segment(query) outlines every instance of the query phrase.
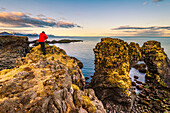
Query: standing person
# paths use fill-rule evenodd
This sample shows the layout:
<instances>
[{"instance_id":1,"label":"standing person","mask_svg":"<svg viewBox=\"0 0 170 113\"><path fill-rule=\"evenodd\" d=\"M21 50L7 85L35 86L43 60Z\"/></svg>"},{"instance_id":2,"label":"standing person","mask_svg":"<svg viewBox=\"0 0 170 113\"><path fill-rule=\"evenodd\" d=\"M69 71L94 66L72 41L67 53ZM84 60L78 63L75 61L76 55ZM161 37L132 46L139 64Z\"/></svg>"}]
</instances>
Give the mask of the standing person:
<instances>
[{"instance_id":1,"label":"standing person","mask_svg":"<svg viewBox=\"0 0 170 113\"><path fill-rule=\"evenodd\" d=\"M39 42L41 45L41 49L43 53L43 55L46 55L45 46L45 39L49 39L48 38L44 31L43 30L41 34L40 32L39 38Z\"/></svg>"}]
</instances>

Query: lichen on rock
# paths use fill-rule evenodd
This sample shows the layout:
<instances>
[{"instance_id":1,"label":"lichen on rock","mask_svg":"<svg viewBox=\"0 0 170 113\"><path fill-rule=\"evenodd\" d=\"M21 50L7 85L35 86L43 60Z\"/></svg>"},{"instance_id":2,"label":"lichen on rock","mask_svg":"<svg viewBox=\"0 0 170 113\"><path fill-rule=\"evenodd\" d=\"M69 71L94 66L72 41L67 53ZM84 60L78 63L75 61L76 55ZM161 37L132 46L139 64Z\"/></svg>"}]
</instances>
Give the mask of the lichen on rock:
<instances>
[{"instance_id":1,"label":"lichen on rock","mask_svg":"<svg viewBox=\"0 0 170 113\"><path fill-rule=\"evenodd\" d=\"M102 38L100 43L98 43L94 49L95 57L95 72L93 77L91 83L92 88L94 89L98 98L104 103L105 106L111 106L107 109L112 109L114 111L119 112L112 106L116 105L118 109L124 111L128 111L131 105L132 100L131 96L131 92L129 91L131 88L131 82L129 72L130 67L129 60L129 53L128 55L129 49L128 44L122 40L113 38Z\"/></svg>"},{"instance_id":2,"label":"lichen on rock","mask_svg":"<svg viewBox=\"0 0 170 113\"><path fill-rule=\"evenodd\" d=\"M129 54L130 66L131 67L136 64L139 60L142 60L142 56L140 48L138 43L130 42L129 46L128 44L129 51L128 52Z\"/></svg>"},{"instance_id":3,"label":"lichen on rock","mask_svg":"<svg viewBox=\"0 0 170 113\"><path fill-rule=\"evenodd\" d=\"M143 57L144 57L144 60L148 67L148 70L151 74L152 72L154 77L154 74L161 76L158 78L163 79L167 86L170 86L170 61L166 54L167 53L165 53L163 48L161 48L161 46L160 42L154 41L148 41L144 43L141 49Z\"/></svg>"},{"instance_id":4,"label":"lichen on rock","mask_svg":"<svg viewBox=\"0 0 170 113\"><path fill-rule=\"evenodd\" d=\"M46 49L46 53L47 53L44 57L42 54L40 45L37 46L31 49L31 53L29 53L28 52L27 57L25 57L18 59L17 63L16 61L16 66L19 66L25 64L29 64L34 65L30 63L33 63L38 62L42 68L43 66L44 68L45 64L43 64L43 60L46 59L52 62L55 61L59 62L60 65L60 63L64 65L65 65L65 66L68 70L69 75L71 76L72 80L73 83L78 85L80 88L84 88L85 82L85 81L84 77L78 65L77 66L77 62L72 57L68 56L64 50L57 47L53 45L54 46L50 46L47 44L45 45ZM49 66L54 73L56 71L54 70L58 68L54 66L51 66L47 64L46 66L48 67Z\"/></svg>"},{"instance_id":5,"label":"lichen on rock","mask_svg":"<svg viewBox=\"0 0 170 113\"><path fill-rule=\"evenodd\" d=\"M85 104L87 101L83 100L84 103L77 105L74 98L75 92L81 91L84 95L82 96L87 96L85 92L81 89L84 89L85 81L84 77L77 63L74 59L67 55L65 51L55 46L45 45L47 54L43 55L41 51L40 45L32 48L31 53L29 53L24 57L20 57L16 62L16 67L12 69L5 69L0 72L0 107L1 113L12 112L12 113L19 112L26 113L30 112L30 113L34 112L41 113L51 112L60 113L72 113L79 112L83 106L85 111L91 111L91 106ZM90 100L91 105L94 105L92 110L98 110L104 113L105 110L102 105L102 109L95 107L99 105L98 103L92 104L92 101ZM74 90L73 95L71 92L71 85ZM95 97L95 100L98 101L97 97Z\"/></svg>"}]
</instances>

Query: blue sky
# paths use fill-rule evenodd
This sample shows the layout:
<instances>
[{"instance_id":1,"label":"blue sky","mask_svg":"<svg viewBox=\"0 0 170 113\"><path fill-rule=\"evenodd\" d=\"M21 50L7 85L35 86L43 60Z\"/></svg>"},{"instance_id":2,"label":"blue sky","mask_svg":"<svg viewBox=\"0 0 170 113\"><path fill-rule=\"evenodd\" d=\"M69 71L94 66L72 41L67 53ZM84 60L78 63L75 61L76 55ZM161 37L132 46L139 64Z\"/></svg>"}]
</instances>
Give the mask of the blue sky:
<instances>
[{"instance_id":1,"label":"blue sky","mask_svg":"<svg viewBox=\"0 0 170 113\"><path fill-rule=\"evenodd\" d=\"M44 30L48 34L52 34L62 36L170 36L170 17L169 13L170 9L170 0L0 0L0 31L18 32L27 33L38 33Z\"/></svg>"}]
</instances>

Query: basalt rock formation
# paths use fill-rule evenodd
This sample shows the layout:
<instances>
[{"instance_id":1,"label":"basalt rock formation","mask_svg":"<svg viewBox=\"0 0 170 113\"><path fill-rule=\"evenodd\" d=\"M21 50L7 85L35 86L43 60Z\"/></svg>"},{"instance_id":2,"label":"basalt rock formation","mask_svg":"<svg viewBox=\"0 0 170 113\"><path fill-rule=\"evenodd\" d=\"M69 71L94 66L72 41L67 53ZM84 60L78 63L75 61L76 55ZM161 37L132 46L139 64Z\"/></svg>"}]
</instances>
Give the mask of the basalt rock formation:
<instances>
[{"instance_id":1,"label":"basalt rock formation","mask_svg":"<svg viewBox=\"0 0 170 113\"><path fill-rule=\"evenodd\" d=\"M144 90L136 97L133 108L132 109L132 113L141 112L149 112L168 113L170 110L170 106L169 108L170 102L169 97L170 93L169 84L170 86L169 80L170 82L170 64L169 59L162 48L161 47L160 42L154 41L146 41L141 48L141 51L144 61L146 64L148 68L147 73L145 77L146 78L146 82L144 86Z\"/></svg>"},{"instance_id":2,"label":"basalt rock formation","mask_svg":"<svg viewBox=\"0 0 170 113\"><path fill-rule=\"evenodd\" d=\"M102 38L100 43L98 43L94 49L95 57L95 72L90 84L95 91L95 92L97 96L103 103L107 111L116 112L127 112L131 109L133 101L132 94L129 90L131 89L131 82L129 74L130 65L129 62L129 57L128 50L129 52L128 44L122 40L118 39L108 38Z\"/></svg>"},{"instance_id":3,"label":"basalt rock formation","mask_svg":"<svg viewBox=\"0 0 170 113\"><path fill-rule=\"evenodd\" d=\"M166 54L167 53L165 53L163 48L161 48L161 46L160 42L154 41L148 41L144 43L141 49L144 59L145 62L148 67L148 71L151 73L159 75L160 79L163 79L167 86L170 86L170 61Z\"/></svg>"},{"instance_id":4,"label":"basalt rock formation","mask_svg":"<svg viewBox=\"0 0 170 113\"><path fill-rule=\"evenodd\" d=\"M103 103L105 108L108 113L113 112L119 113L122 112L140 113L141 112L167 112L170 110L169 105L170 105L169 100L170 91L168 87L169 83L169 73L170 67L169 60L167 56L161 47L159 42L155 41L148 41L141 47L137 44L132 42L128 45L127 43L122 40L113 38L102 38L100 43L98 43L94 49L95 57L95 72L90 84L90 85L94 90L97 96ZM146 72L146 83L141 83L140 87L137 87L142 91L139 95L135 95L134 91L131 87L131 84L136 85L131 83L129 73L129 69L133 66L141 72ZM142 59L146 64L135 64ZM148 70L146 70L146 65L147 67Z\"/></svg>"},{"instance_id":5,"label":"basalt rock formation","mask_svg":"<svg viewBox=\"0 0 170 113\"><path fill-rule=\"evenodd\" d=\"M28 39L27 37L15 36L0 36L0 70L4 69L8 69L16 67L15 66L15 62L17 58L18 57L22 57L26 56L26 55L29 51L29 47L27 43L28 43Z\"/></svg>"},{"instance_id":6,"label":"basalt rock formation","mask_svg":"<svg viewBox=\"0 0 170 113\"><path fill-rule=\"evenodd\" d=\"M16 63L16 67L12 69L5 69L0 72L0 107L1 113L17 113L15 112L26 113L58 113L104 113L106 112L102 104L95 95L93 89L88 89L82 90L84 89L85 81L84 77L75 59L68 56L65 51L55 46L46 45L46 56L42 55L40 45L32 48L31 53L27 53L26 57L21 57L17 59Z\"/></svg>"},{"instance_id":7,"label":"basalt rock formation","mask_svg":"<svg viewBox=\"0 0 170 113\"><path fill-rule=\"evenodd\" d=\"M132 67L140 60L142 60L142 56L139 45L138 43L130 42L129 46L128 44L129 52L128 50L130 64L130 67Z\"/></svg>"}]
</instances>

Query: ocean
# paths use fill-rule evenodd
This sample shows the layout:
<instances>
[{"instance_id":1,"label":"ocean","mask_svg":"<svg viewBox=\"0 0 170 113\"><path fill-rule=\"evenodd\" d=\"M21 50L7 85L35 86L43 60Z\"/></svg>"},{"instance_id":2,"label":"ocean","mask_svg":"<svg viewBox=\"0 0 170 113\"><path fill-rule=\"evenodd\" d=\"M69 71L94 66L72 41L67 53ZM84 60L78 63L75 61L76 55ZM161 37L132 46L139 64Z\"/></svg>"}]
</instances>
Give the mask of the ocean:
<instances>
[{"instance_id":1,"label":"ocean","mask_svg":"<svg viewBox=\"0 0 170 113\"><path fill-rule=\"evenodd\" d=\"M53 40L70 39L84 40L82 41L84 42L75 42L62 44L60 43L54 44L57 46L65 50L67 54L67 55L72 56L77 58L81 61L83 62L84 67L82 69L83 74L85 77L89 77L93 75L94 71L94 61L95 55L94 57L93 49L98 42L100 42L102 37L68 37L62 38L54 37L50 38L50 36L48 40L52 41ZM142 37L110 37L113 38L118 38L123 40L129 43L132 42L138 43L140 46L140 47L142 46L144 42L151 40L155 40L161 42L161 47L164 48L165 52L169 58L170 56L170 37L148 37L150 38ZM32 40L38 39L38 37L33 37L29 38L30 42ZM90 80L89 78L88 82Z\"/></svg>"}]
</instances>

